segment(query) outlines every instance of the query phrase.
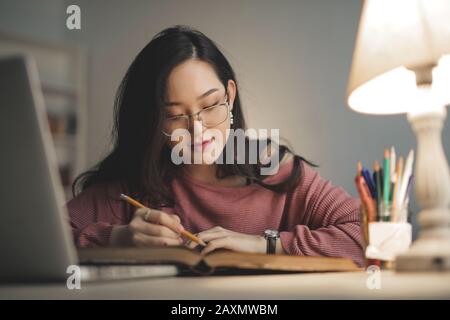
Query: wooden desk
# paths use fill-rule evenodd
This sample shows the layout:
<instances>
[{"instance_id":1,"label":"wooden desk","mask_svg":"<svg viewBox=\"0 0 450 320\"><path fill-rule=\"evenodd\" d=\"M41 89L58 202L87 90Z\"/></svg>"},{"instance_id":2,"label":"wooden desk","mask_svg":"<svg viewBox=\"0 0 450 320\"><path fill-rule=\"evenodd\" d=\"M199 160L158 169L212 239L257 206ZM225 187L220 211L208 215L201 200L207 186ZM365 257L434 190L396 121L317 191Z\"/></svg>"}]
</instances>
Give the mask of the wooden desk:
<instances>
[{"instance_id":1,"label":"wooden desk","mask_svg":"<svg viewBox=\"0 0 450 320\"><path fill-rule=\"evenodd\" d=\"M279 275L194 277L181 278L177 277L104 282L100 283L81 283L81 290L68 290L64 284L8 285L0 285L0 299L185 299L189 298L194 299L412 299L450 299L450 272L442 273L417 273L401 274L390 271L381 271L381 289L368 290L366 284L369 274L364 272L348 273L334 273Z\"/></svg>"}]
</instances>

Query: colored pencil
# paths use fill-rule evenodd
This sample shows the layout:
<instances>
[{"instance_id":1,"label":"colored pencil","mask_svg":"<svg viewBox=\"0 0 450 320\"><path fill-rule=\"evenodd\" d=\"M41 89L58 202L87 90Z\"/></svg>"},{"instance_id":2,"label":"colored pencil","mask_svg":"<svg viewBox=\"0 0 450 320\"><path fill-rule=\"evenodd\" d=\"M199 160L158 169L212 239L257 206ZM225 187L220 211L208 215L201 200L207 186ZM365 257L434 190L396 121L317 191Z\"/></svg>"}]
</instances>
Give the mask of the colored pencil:
<instances>
[{"instance_id":1,"label":"colored pencil","mask_svg":"<svg viewBox=\"0 0 450 320\"><path fill-rule=\"evenodd\" d=\"M390 153L388 149L384 149L384 167L383 165L384 172L384 177L383 196L383 200L384 206L382 214L383 216L383 220L388 222L389 218L389 213L388 206L389 208L389 203L390 179Z\"/></svg>"},{"instance_id":2,"label":"colored pencil","mask_svg":"<svg viewBox=\"0 0 450 320\"><path fill-rule=\"evenodd\" d=\"M381 215L382 203L382 186L381 179L380 166L378 161L375 161L374 164L374 170L376 185L377 195L376 199L377 203L377 220L380 220Z\"/></svg>"},{"instance_id":3,"label":"colored pencil","mask_svg":"<svg viewBox=\"0 0 450 320\"><path fill-rule=\"evenodd\" d=\"M398 162L397 161L396 176L394 188L393 200L392 205L393 211L394 213L397 208L397 207L401 207L399 199L399 190L403 167L403 158L404 157L400 156Z\"/></svg>"},{"instance_id":4,"label":"colored pencil","mask_svg":"<svg viewBox=\"0 0 450 320\"><path fill-rule=\"evenodd\" d=\"M406 193L409 182L410 177L412 174L413 165L414 159L414 153L413 149L411 149L406 159L404 170L402 176L400 187L400 191L399 197L400 203L397 205L402 206L403 206Z\"/></svg>"}]
</instances>

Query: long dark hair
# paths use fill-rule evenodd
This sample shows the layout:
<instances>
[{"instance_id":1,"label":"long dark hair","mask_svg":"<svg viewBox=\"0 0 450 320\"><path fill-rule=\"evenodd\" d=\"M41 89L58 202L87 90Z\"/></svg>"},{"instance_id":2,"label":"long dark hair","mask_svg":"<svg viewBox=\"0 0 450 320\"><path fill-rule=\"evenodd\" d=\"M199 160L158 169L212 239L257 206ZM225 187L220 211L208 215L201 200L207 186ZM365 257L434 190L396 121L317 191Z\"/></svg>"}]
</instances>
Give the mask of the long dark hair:
<instances>
[{"instance_id":1,"label":"long dark hair","mask_svg":"<svg viewBox=\"0 0 450 320\"><path fill-rule=\"evenodd\" d=\"M161 31L141 50L127 71L117 91L114 110L114 123L112 132L113 150L92 169L83 173L76 178L72 186L73 195L95 184L113 182L123 182L131 194L155 207L173 206L174 200L171 191L171 181L178 171L177 166L172 163L170 156L170 149L165 142L167 138L162 133L162 126L164 119L163 107L167 80L172 69L189 59L196 59L209 63L214 69L226 89L230 79L237 83L234 71L215 43L202 33L187 26L174 26ZM260 176L261 163L253 164L218 164L217 177L222 178L233 175L244 176L250 181L276 192L285 192L295 187L300 181L302 174L300 161L304 161L313 166L314 164L291 152L290 148L284 145L279 145L279 160L289 151L293 156L294 166L288 178L278 184L268 184L263 181L265 176ZM232 111L234 119L233 129L246 129L238 89ZM226 145L222 154L226 154Z\"/></svg>"}]
</instances>

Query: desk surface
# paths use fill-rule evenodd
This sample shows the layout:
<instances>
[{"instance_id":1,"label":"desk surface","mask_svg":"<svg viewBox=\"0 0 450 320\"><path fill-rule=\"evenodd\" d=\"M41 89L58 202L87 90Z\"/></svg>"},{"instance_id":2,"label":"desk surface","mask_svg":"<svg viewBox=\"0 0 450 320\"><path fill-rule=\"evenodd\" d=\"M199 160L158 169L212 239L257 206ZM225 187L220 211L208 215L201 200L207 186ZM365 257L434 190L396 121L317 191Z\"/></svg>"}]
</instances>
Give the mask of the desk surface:
<instances>
[{"instance_id":1,"label":"desk surface","mask_svg":"<svg viewBox=\"0 0 450 320\"><path fill-rule=\"evenodd\" d=\"M83 282L80 290L68 290L64 284L8 285L0 285L0 299L189 299L339 299L450 299L450 272L440 273L396 273L392 271L381 271L381 289L369 290L366 283L370 275L364 272L340 273L327 273L275 275L235 276L192 277L175 277L114 281L91 283Z\"/></svg>"}]
</instances>

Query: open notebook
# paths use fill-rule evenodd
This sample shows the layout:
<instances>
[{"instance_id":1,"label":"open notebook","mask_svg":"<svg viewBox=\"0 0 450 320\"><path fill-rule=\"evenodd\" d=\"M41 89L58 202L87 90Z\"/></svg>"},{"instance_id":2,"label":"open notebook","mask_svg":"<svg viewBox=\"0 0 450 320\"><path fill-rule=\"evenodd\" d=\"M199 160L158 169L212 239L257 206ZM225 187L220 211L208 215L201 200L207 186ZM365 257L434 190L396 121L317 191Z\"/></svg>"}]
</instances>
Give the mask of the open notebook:
<instances>
[{"instance_id":1,"label":"open notebook","mask_svg":"<svg viewBox=\"0 0 450 320\"><path fill-rule=\"evenodd\" d=\"M81 264L109 264L169 264L178 266L181 274L199 273L197 274L246 273L321 272L342 271L356 271L360 270L352 260L345 258L339 258L304 256L272 255L236 252L228 250L217 250L208 254L203 256L195 250L192 250L185 247L158 247L144 248L107 247L103 248L93 248L79 249L78 253Z\"/></svg>"}]
</instances>

